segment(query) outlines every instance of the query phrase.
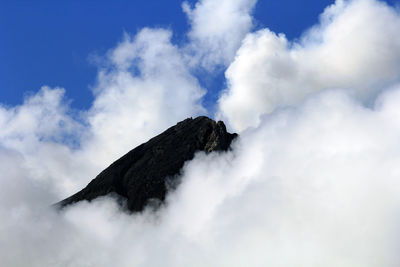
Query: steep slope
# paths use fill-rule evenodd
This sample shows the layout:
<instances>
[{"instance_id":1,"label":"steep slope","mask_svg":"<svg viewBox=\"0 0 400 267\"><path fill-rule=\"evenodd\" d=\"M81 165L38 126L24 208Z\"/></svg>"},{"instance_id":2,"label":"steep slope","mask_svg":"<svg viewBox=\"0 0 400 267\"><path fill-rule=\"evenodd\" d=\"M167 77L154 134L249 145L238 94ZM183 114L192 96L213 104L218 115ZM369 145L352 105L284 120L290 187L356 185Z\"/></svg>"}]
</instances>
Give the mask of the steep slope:
<instances>
[{"instance_id":1,"label":"steep slope","mask_svg":"<svg viewBox=\"0 0 400 267\"><path fill-rule=\"evenodd\" d=\"M204 116L193 119L189 118L166 130L166 131L135 148L116 161L103 171L82 190L57 204L61 207L83 200L92 200L100 196L106 195L110 193L115 193L127 200L128 209L132 211L141 211L149 201L153 199L162 201L165 199L167 192L166 182L176 182L177 176L185 161L193 159L195 152L199 151L203 151L207 153L214 151L223 151L228 149L232 141L237 135L228 133L224 124L222 121L216 122Z\"/></svg>"}]
</instances>

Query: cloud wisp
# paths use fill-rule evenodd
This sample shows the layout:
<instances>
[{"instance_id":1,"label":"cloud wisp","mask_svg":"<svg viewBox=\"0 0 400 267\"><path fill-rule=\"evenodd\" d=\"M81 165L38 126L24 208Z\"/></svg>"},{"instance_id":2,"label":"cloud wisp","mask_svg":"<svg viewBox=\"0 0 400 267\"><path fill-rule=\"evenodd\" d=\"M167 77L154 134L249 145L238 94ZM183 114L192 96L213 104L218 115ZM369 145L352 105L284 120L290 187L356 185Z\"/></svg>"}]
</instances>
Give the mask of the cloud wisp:
<instances>
[{"instance_id":1,"label":"cloud wisp","mask_svg":"<svg viewBox=\"0 0 400 267\"><path fill-rule=\"evenodd\" d=\"M185 52L190 54L188 56L191 65L200 66L205 68L211 70L220 65L226 66L231 63L243 39L253 26L253 19L251 14L257 0L223 0L217 1L199 0L192 9L186 1L182 6L184 11L187 15L191 26L188 36L190 40Z\"/></svg>"},{"instance_id":2,"label":"cloud wisp","mask_svg":"<svg viewBox=\"0 0 400 267\"><path fill-rule=\"evenodd\" d=\"M400 65L400 15L394 8L375 0L336 1L321 14L320 22L303 34L300 40L292 41L267 29L250 32L252 25L251 11L256 1L221 1L203 0L191 8L186 4L184 8L192 27L188 34L189 42L182 47L172 44L170 30L145 28L133 36L127 34L121 42L106 55L106 64L99 71L97 84L93 88L95 99L90 110L77 111L70 108L63 89L43 87L38 93L27 97L21 106L0 108L0 266L343 266L399 266L400 232L399 228L400 212L400 118ZM148 210L140 214L128 215L109 197L75 204L58 213L48 206L81 188L100 171L127 151L182 119L207 113L201 103L205 90L192 72L195 68L213 69L217 65L227 66L226 76L228 87L219 100L219 112L216 116L226 120L231 128L241 132L230 152L206 154L200 153L183 168L181 185L168 196L167 203L158 213ZM210 28L209 16L216 13L228 20L220 28Z\"/></svg>"}]
</instances>

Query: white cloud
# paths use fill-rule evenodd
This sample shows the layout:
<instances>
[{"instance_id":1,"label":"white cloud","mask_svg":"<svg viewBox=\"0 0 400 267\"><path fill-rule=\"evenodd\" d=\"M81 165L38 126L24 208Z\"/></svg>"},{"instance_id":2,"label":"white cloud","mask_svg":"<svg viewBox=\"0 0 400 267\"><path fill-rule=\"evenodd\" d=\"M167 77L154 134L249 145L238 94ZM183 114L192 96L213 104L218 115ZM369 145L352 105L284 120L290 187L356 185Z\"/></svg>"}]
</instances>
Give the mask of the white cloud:
<instances>
[{"instance_id":1,"label":"white cloud","mask_svg":"<svg viewBox=\"0 0 400 267\"><path fill-rule=\"evenodd\" d=\"M195 116L206 113L201 104L201 99L204 93L196 78L191 75L179 49L171 43L171 32L163 29L143 29L134 38L126 34L122 42L108 53L108 66L99 71L97 84L93 89L95 97L92 107L86 111L75 111L70 109L64 95L64 89L43 87L37 94L27 97L23 105L9 108L0 107L0 145L22 154L35 179L45 180L53 185L60 198L71 194L84 186L103 169L128 151L181 120L191 116Z\"/></svg>"},{"instance_id":2,"label":"white cloud","mask_svg":"<svg viewBox=\"0 0 400 267\"><path fill-rule=\"evenodd\" d=\"M183 9L187 15L192 28L188 34L190 39L190 43L188 47L192 64L199 64L207 69L211 70L218 65L229 65L233 59L237 49L238 49L244 37L251 29L253 25L253 19L251 14L257 0L222 0L218 1L208 0L201 0L196 3L194 8L191 8L187 2L183 2Z\"/></svg>"},{"instance_id":3,"label":"white cloud","mask_svg":"<svg viewBox=\"0 0 400 267\"><path fill-rule=\"evenodd\" d=\"M234 146L234 151L227 153L206 155L201 153L185 166L182 186L168 198L168 205L157 214L149 212L133 215L122 213L113 199L103 198L90 203L79 203L58 214L43 208L43 186L36 187L20 179L31 174L23 169L13 168L1 185L15 182L23 192L4 190L11 186L1 187L1 197L9 201L0 206L3 233L0 238L0 262L6 266L161 266L263 266L267 265L298 266L322 265L327 266L397 266L400 262L398 251L400 245L398 224L399 220L400 186L398 178L400 173L399 150L400 121L397 115L400 102L400 88L383 94L373 109L365 108L343 91L328 91L312 97L298 107L275 112L263 119L260 127L244 132ZM10 167L17 161L12 159Z\"/></svg>"},{"instance_id":4,"label":"white cloud","mask_svg":"<svg viewBox=\"0 0 400 267\"><path fill-rule=\"evenodd\" d=\"M397 11L381 2L370 0L338 1L326 9L320 18L320 23L305 33L299 41L289 42L283 34L278 35L266 29L251 33L244 39L242 47L238 51L235 60L229 67L226 72L228 88L220 99L220 116L226 119L233 128L240 131L250 126L255 126L259 124L261 115L268 113L280 107L297 104L310 94L328 88L346 88L356 97L369 104L382 89L400 80L400 17Z\"/></svg>"},{"instance_id":5,"label":"white cloud","mask_svg":"<svg viewBox=\"0 0 400 267\"><path fill-rule=\"evenodd\" d=\"M373 110L365 108L343 91L329 91L315 96L296 108L279 111L265 117L258 128L244 132L232 155L216 157L200 157L188 165L184 182L176 195L172 196L172 210L177 212L171 217L186 218L175 222L180 229L189 233L190 239L201 245L210 261L205 266L263 266L267 265L296 266L395 266L400 260L396 252L400 244L397 227L399 204L399 149L397 139L400 121L396 115L400 92L399 88L384 95L382 102ZM211 254L214 249L219 254Z\"/></svg>"},{"instance_id":6,"label":"white cloud","mask_svg":"<svg viewBox=\"0 0 400 267\"><path fill-rule=\"evenodd\" d=\"M131 149L179 121L188 117L206 113L201 104L201 99L205 92L200 86L196 78L191 75L179 49L171 43L171 32L163 29L143 29L133 38L127 36L117 47L109 53L110 61L115 64L109 69L99 71L98 86L94 89L96 93L96 98L89 113L88 119L90 126L91 134L87 139L87 153L97 155L96 160L103 157L101 161L110 163Z\"/></svg>"}]
</instances>

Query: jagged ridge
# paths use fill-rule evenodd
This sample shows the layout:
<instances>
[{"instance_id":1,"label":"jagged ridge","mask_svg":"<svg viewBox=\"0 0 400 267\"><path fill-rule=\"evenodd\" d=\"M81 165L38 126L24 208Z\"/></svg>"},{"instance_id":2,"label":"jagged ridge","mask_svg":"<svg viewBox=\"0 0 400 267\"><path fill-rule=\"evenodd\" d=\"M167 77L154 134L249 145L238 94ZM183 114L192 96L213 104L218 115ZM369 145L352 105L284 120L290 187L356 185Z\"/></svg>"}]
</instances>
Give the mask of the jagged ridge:
<instances>
[{"instance_id":1,"label":"jagged ridge","mask_svg":"<svg viewBox=\"0 0 400 267\"><path fill-rule=\"evenodd\" d=\"M57 204L61 207L83 200L92 200L98 197L106 195L110 193L115 193L123 198L127 200L127 206L130 211L142 211L150 199L164 201L167 193L167 188L166 183L168 178L172 182L176 182L177 177L185 161L193 159L195 152L202 151L209 153L213 151L224 151L228 149L232 141L237 135L228 133L224 124L222 121L216 122L209 118L202 116L194 119L189 118L168 129L159 135L140 145L129 152L105 169L82 190Z\"/></svg>"}]
</instances>

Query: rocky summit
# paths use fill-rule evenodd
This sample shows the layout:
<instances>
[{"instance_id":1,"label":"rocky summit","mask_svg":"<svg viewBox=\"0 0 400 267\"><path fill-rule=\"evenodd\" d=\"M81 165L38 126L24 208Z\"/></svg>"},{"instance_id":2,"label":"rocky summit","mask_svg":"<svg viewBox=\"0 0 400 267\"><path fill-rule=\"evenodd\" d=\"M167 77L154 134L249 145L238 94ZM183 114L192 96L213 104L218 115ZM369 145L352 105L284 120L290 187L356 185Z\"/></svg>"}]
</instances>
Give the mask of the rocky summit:
<instances>
[{"instance_id":1,"label":"rocky summit","mask_svg":"<svg viewBox=\"0 0 400 267\"><path fill-rule=\"evenodd\" d=\"M180 122L147 142L138 146L113 163L88 184L84 189L60 202L57 205L61 207L83 200L90 201L98 197L110 194L116 194L118 199L127 200L120 203L127 203L127 208L132 212L142 211L149 202L162 203L165 199L168 188L167 184L174 184L178 183L180 171L186 161L193 159L196 152L201 151L208 153L215 151L224 151L228 150L232 141L237 135L228 133L224 124L222 121L216 122L209 118L202 116L194 119L190 118Z\"/></svg>"}]
</instances>

